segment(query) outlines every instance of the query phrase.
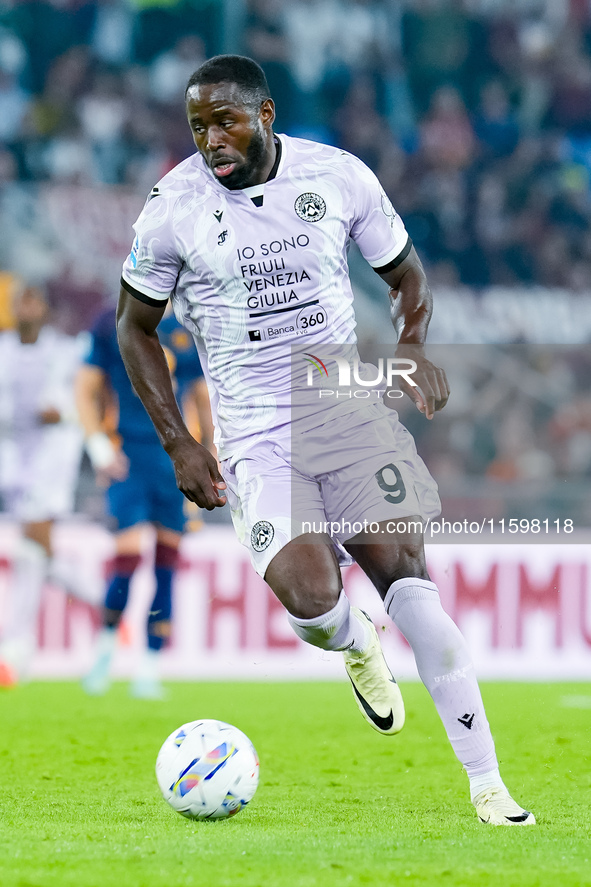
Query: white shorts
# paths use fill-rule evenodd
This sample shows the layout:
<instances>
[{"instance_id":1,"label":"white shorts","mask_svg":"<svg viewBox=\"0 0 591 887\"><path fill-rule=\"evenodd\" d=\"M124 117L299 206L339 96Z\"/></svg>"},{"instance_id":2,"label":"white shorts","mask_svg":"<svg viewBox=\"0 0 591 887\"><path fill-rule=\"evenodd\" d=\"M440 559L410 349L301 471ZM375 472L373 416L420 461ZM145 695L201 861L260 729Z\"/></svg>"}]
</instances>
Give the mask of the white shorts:
<instances>
[{"instance_id":1,"label":"white shorts","mask_svg":"<svg viewBox=\"0 0 591 887\"><path fill-rule=\"evenodd\" d=\"M333 540L340 564L352 563L342 544L359 533L364 524L396 520L418 514L425 523L437 516L441 507L436 484L416 450L412 436L399 421L396 413L379 404L335 419L292 440L287 435L257 443L251 450L222 462L222 468L234 525L240 542L248 548L254 568L263 577L271 560L290 541L307 532L327 532Z\"/></svg>"},{"instance_id":2,"label":"white shorts","mask_svg":"<svg viewBox=\"0 0 591 887\"><path fill-rule=\"evenodd\" d=\"M73 511L76 486L78 480L83 439L81 431L75 426L58 424L39 429L38 439L33 446L29 439L24 447L21 443L11 455L11 470L2 472L2 494L6 511L21 523L38 522L63 517ZM9 448L4 448L5 455L9 456Z\"/></svg>"}]
</instances>

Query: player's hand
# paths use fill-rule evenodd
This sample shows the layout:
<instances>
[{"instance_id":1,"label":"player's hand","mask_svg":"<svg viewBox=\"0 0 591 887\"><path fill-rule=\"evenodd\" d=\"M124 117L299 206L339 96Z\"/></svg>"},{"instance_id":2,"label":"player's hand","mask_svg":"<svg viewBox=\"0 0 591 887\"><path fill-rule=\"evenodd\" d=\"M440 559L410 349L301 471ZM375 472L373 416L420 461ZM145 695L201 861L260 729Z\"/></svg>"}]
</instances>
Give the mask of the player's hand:
<instances>
[{"instance_id":1,"label":"player's hand","mask_svg":"<svg viewBox=\"0 0 591 887\"><path fill-rule=\"evenodd\" d=\"M404 377L400 376L399 386L414 402L418 410L424 414L427 419L432 419L435 412L441 410L447 403L450 393L448 381L444 370L431 362L425 355L423 346L416 346L404 345L397 348L396 357L414 361L417 368L408 374L416 386L411 386Z\"/></svg>"},{"instance_id":2,"label":"player's hand","mask_svg":"<svg viewBox=\"0 0 591 887\"><path fill-rule=\"evenodd\" d=\"M86 438L85 445L87 453L95 473L96 482L99 487L106 488L114 481L122 481L128 476L129 468L129 459L121 449L115 445L106 433L99 431L90 435Z\"/></svg>"},{"instance_id":3,"label":"player's hand","mask_svg":"<svg viewBox=\"0 0 591 887\"><path fill-rule=\"evenodd\" d=\"M204 447L191 437L188 437L166 448L173 462L177 484L178 488L188 500L194 502L200 507L209 510L225 505L227 500L221 491L226 490L226 485L221 474L215 457Z\"/></svg>"},{"instance_id":4,"label":"player's hand","mask_svg":"<svg viewBox=\"0 0 591 887\"><path fill-rule=\"evenodd\" d=\"M48 407L39 412L38 417L40 424L45 425L52 425L60 423L62 418L60 411L53 407Z\"/></svg>"},{"instance_id":5,"label":"player's hand","mask_svg":"<svg viewBox=\"0 0 591 887\"><path fill-rule=\"evenodd\" d=\"M129 471L129 459L122 450L116 449L113 454L113 458L110 463L99 468L95 468L95 477L97 485L104 489L108 488L114 481L122 481L127 478Z\"/></svg>"}]
</instances>

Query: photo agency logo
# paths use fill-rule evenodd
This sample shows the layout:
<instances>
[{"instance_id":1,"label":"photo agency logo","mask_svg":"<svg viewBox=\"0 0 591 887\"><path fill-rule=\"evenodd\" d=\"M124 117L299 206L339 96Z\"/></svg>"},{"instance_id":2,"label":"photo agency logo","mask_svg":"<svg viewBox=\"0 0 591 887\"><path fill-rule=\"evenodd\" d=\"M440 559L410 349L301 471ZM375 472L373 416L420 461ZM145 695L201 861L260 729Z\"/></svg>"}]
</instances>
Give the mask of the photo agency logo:
<instances>
[{"instance_id":1,"label":"photo agency logo","mask_svg":"<svg viewBox=\"0 0 591 887\"><path fill-rule=\"evenodd\" d=\"M411 375L417 370L417 362L408 358L378 358L377 365L362 362L358 356L351 358L333 355L320 357L311 353L303 353L304 360L308 363L306 384L308 388L317 388L319 399L330 398L349 398L366 399L386 397L392 399L402 398L404 392L394 386L402 379L411 387L418 387ZM332 387L326 385L327 379Z\"/></svg>"}]
</instances>

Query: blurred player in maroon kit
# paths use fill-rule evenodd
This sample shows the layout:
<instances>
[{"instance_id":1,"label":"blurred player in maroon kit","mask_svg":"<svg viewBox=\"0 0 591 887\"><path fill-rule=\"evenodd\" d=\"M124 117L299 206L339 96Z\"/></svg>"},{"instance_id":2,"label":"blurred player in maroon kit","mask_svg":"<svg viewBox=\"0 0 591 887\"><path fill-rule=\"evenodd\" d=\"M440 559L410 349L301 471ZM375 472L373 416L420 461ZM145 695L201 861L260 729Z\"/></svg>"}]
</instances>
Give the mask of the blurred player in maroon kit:
<instances>
[{"instance_id":1,"label":"blurred player in maroon kit","mask_svg":"<svg viewBox=\"0 0 591 887\"><path fill-rule=\"evenodd\" d=\"M170 635L172 610L172 583L178 563L178 549L187 518L184 512L185 500L177 488L171 462L161 448L153 426L141 402L133 390L123 364L116 339L115 308L99 317L92 332L91 345L77 379L77 400L80 417L86 436L86 449L99 479L106 487L107 509L115 525L116 552L104 599L103 626L98 638L94 665L82 684L91 695L100 695L108 689L110 667L116 644L116 631L127 604L131 579L141 560L143 527L151 523L156 535L154 554L155 591L147 619L147 645L131 688L132 695L145 698L158 698L164 694L159 679L159 656ZM159 327L160 340L179 402L192 401L199 419L201 441L211 449L212 430L208 396L200 364L192 339L171 315L163 319ZM116 402L116 433L121 442L120 448L103 429L104 403L112 399Z\"/></svg>"}]
</instances>

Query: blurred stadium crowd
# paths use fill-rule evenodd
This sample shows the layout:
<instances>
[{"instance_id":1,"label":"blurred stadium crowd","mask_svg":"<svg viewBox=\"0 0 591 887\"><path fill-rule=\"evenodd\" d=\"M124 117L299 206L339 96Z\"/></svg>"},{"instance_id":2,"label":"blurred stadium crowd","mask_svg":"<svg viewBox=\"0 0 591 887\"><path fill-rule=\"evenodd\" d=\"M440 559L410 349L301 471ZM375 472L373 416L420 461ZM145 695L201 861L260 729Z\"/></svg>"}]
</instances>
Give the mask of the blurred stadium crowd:
<instances>
[{"instance_id":1,"label":"blurred stadium crowd","mask_svg":"<svg viewBox=\"0 0 591 887\"><path fill-rule=\"evenodd\" d=\"M437 417L437 423L427 423L408 401L399 401L402 421L413 434L419 451L439 483L445 519L486 521L499 517L530 520L572 520L576 529L591 526L591 400L589 393L591 358L588 346L576 347L528 345L457 345L431 347L430 358L445 368L452 394L446 407Z\"/></svg>"},{"instance_id":2,"label":"blurred stadium crowd","mask_svg":"<svg viewBox=\"0 0 591 887\"><path fill-rule=\"evenodd\" d=\"M591 153L591 7L585 0L236 0L3 0L0 4L0 176L4 217L12 185L49 182L96 186L125 185L144 194L161 174L194 149L180 111L184 81L206 55L230 49L253 55L265 68L277 103L279 130L336 143L358 155L378 173L429 266L433 283L484 285L526 283L584 291L591 285L590 183ZM4 244L2 262L10 261L10 244Z\"/></svg>"},{"instance_id":3,"label":"blurred stadium crowd","mask_svg":"<svg viewBox=\"0 0 591 887\"><path fill-rule=\"evenodd\" d=\"M358 155L375 170L407 226L440 298L432 326L434 342L590 342L591 334L591 202L591 0L0 0L0 295L9 291L16 274L49 287L58 324L72 332L86 328L117 289L120 264L130 246L131 226L155 180L195 149L182 112L183 87L191 72L209 55L228 51L249 54L264 66L278 110L277 130L336 144ZM562 361L564 391L543 407L545 378L535 366L528 377L539 382L517 395L509 389L468 433L473 398L455 395L466 420L448 431L453 464L489 460L473 471L512 483L519 478L582 478L591 476L591 410L585 361ZM351 269L356 288L367 295L367 317L372 318L372 294L383 300L383 284L352 252ZM512 468L499 466L503 448L529 440L544 455L528 460L513 454ZM564 440L570 440L571 463L564 463ZM488 445L479 436L478 427L488 428Z\"/></svg>"}]
</instances>

